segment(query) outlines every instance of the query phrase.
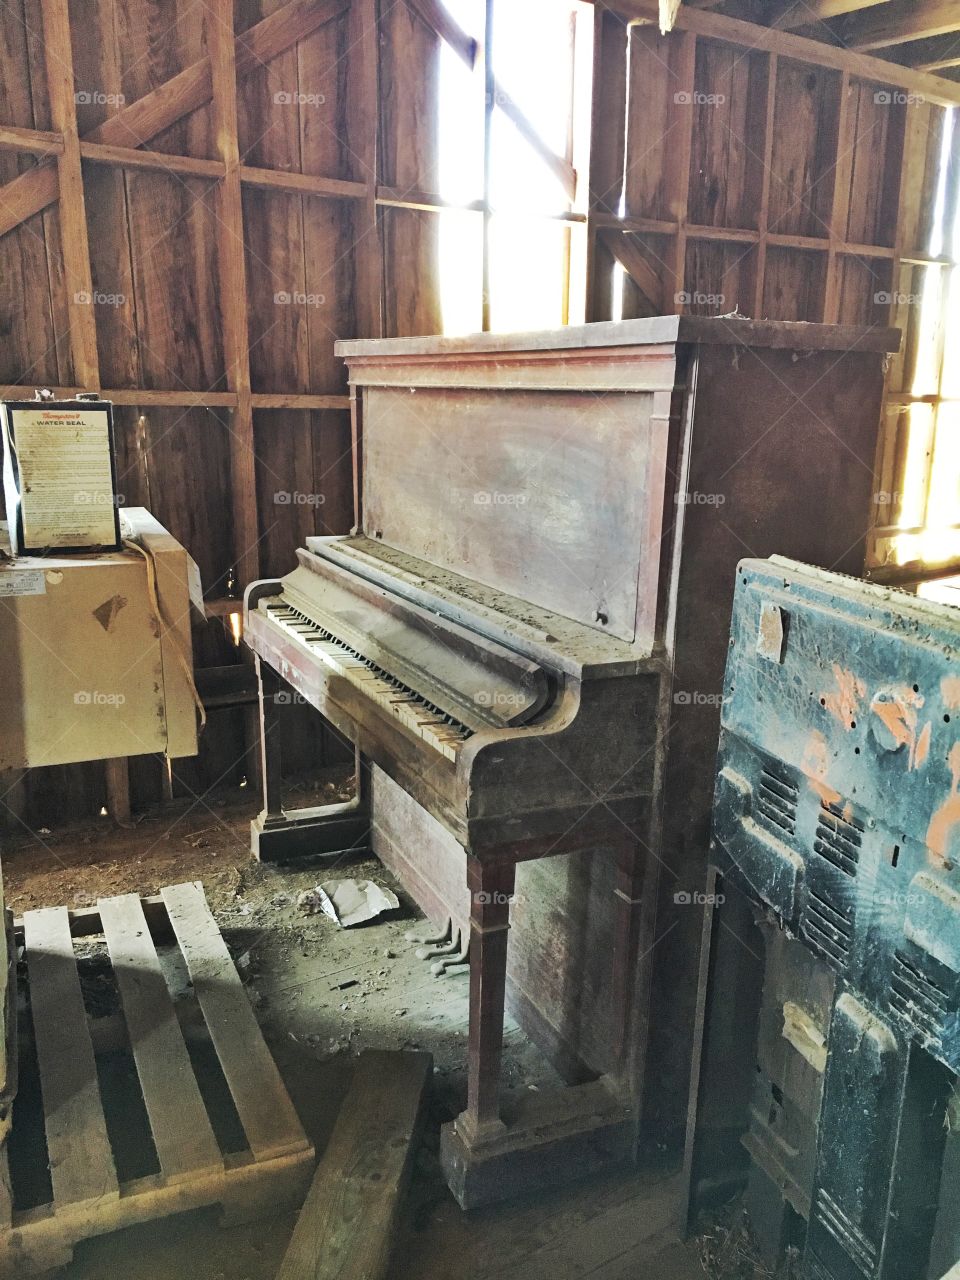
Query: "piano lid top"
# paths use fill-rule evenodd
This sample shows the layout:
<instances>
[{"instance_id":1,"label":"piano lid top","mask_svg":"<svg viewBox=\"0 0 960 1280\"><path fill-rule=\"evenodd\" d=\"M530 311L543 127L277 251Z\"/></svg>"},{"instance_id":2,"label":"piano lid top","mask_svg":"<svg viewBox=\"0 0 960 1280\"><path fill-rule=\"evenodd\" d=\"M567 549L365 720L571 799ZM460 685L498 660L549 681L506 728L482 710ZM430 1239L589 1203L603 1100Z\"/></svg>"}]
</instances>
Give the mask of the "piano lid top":
<instances>
[{"instance_id":1,"label":"piano lid top","mask_svg":"<svg viewBox=\"0 0 960 1280\"><path fill-rule=\"evenodd\" d=\"M901 339L900 329L845 325L834 325L789 321L767 321L738 317L715 317L670 315L512 333L479 333L453 337L433 336L360 340L339 340L334 351L350 363L384 357L417 355L455 358L468 354L524 351L539 352L679 343L735 345L748 347L873 352L898 352Z\"/></svg>"},{"instance_id":2,"label":"piano lid top","mask_svg":"<svg viewBox=\"0 0 960 1280\"><path fill-rule=\"evenodd\" d=\"M427 609L431 609L558 670L582 678L632 674L649 666L653 651L649 644L625 641L435 565L364 536L308 536L306 549Z\"/></svg>"}]
</instances>

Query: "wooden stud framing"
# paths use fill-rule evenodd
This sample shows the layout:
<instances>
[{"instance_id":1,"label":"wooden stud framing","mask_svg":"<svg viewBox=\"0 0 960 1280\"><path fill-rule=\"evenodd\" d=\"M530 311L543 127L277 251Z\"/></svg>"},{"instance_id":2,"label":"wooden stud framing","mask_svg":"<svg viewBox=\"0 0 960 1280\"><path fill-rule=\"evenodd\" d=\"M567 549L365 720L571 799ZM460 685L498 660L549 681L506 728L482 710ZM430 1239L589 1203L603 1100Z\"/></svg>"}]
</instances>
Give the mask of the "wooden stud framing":
<instances>
[{"instance_id":1,"label":"wooden stud framing","mask_svg":"<svg viewBox=\"0 0 960 1280\"><path fill-rule=\"evenodd\" d=\"M879 85L887 85L923 95L927 101L944 106L960 105L960 84L853 51L702 9L694 9L683 4L677 16L674 30L683 30L698 36L715 39L762 52L776 53L785 58L833 69ZM598 5L640 21L652 23L657 21L657 0L594 0Z\"/></svg>"},{"instance_id":2,"label":"wooden stud framing","mask_svg":"<svg viewBox=\"0 0 960 1280\"><path fill-rule=\"evenodd\" d=\"M824 45L697 9L680 8L676 33L665 39L644 34L653 27L635 17L628 61L631 85L621 85L614 101L604 94L618 66L602 48L603 23L615 21L615 7L639 15L649 7L647 0L626 0L608 5L598 0L594 121L602 118L608 134L594 139L592 186L609 167L607 157L624 104L639 93L654 123L646 130L639 118L628 119L626 144L617 144L626 173L653 148L651 138L669 133L669 145L661 148L659 180L650 175L625 187L626 214L618 206L605 208L593 197L589 217L591 318L609 317L609 269L617 260L648 301L660 297L660 309L684 310L686 294L719 292L749 315L833 322L862 305L864 321L879 320L877 295L886 291L902 255L894 243L892 200L884 196L872 243L850 213L851 198L872 208L882 195L864 193L865 173L854 172L854 130L869 138L873 119L863 109L887 102L892 109L878 136L884 173L875 175L878 193L899 179L899 139L914 99L895 95L898 68L874 59L852 58L850 66ZM689 185L698 171L691 146L698 120L709 132L711 107L695 109L677 102L678 92L692 90L711 102L711 90L730 92L727 82L708 78L727 74L718 50L732 42L739 105L721 97L745 158L740 184L753 180L749 204L722 210L713 225L702 219L707 207ZM827 106L811 137L809 193L788 196L776 153L784 119L790 119L798 61L822 66L836 104ZM780 299L802 286L810 295L796 301L796 314L777 312ZM700 179L726 198L723 171L714 169ZM811 216L784 222L782 204L804 209L811 200ZM645 261L633 250L650 250ZM658 290L649 269L663 281Z\"/></svg>"},{"instance_id":3,"label":"wooden stud framing","mask_svg":"<svg viewBox=\"0 0 960 1280\"><path fill-rule=\"evenodd\" d=\"M74 377L85 391L99 391L100 381L93 285L75 97L69 10L67 0L41 0L43 39L51 117L62 144L56 156L63 269L69 327L68 338ZM128 764L124 758L105 761L104 771L108 809L117 822L126 823L130 815Z\"/></svg>"},{"instance_id":4,"label":"wooden stud framing","mask_svg":"<svg viewBox=\"0 0 960 1280\"><path fill-rule=\"evenodd\" d=\"M919 6L915 0L887 0L887 2L867 12L856 12L839 21L833 28L846 46L853 49L878 50L916 39L951 33L960 29L960 14L953 0L928 0Z\"/></svg>"},{"instance_id":5,"label":"wooden stud framing","mask_svg":"<svg viewBox=\"0 0 960 1280\"><path fill-rule=\"evenodd\" d=\"M360 54L360 88L350 126L350 144L367 176L361 205L362 211L357 244L358 320L362 332L369 337L383 336L382 299L382 257L377 215L376 183L379 167L378 129L379 75L377 0L354 0L353 19L358 28L355 32Z\"/></svg>"},{"instance_id":6,"label":"wooden stud framing","mask_svg":"<svg viewBox=\"0 0 960 1280\"><path fill-rule=\"evenodd\" d=\"M778 56L774 53L769 57L764 117L764 141L761 180L761 195L758 216L758 241L754 287L753 314L757 316L762 314L767 247L771 240L768 224L776 94L778 71Z\"/></svg>"},{"instance_id":7,"label":"wooden stud framing","mask_svg":"<svg viewBox=\"0 0 960 1280\"><path fill-rule=\"evenodd\" d=\"M232 412L231 443L231 482L233 501L235 564L241 585L254 580L259 573L257 500L249 354L249 332L237 117L237 87L232 0L210 0L206 27L211 69L216 145L225 173L218 189L219 219L222 231L217 258L227 383L238 399Z\"/></svg>"},{"instance_id":8,"label":"wooden stud framing","mask_svg":"<svg viewBox=\"0 0 960 1280\"><path fill-rule=\"evenodd\" d=\"M610 262L609 252L599 238L606 217L615 228L619 226L618 211L623 188L627 60L627 30L622 19L598 5L594 11L590 170L588 186L588 216L586 282L586 320L593 321L610 319L610 300L604 287L602 267Z\"/></svg>"},{"instance_id":9,"label":"wooden stud framing","mask_svg":"<svg viewBox=\"0 0 960 1280\"><path fill-rule=\"evenodd\" d=\"M843 236L840 231L847 214L852 161L852 130L850 120L849 103L851 88L849 75L845 71L841 76L836 153L837 157L833 177L834 182L832 208L829 224L829 242L824 307L824 322L836 323L838 318L840 286L837 256Z\"/></svg>"},{"instance_id":10,"label":"wooden stud framing","mask_svg":"<svg viewBox=\"0 0 960 1280\"><path fill-rule=\"evenodd\" d=\"M0 151L5 149L39 155L61 154L65 148L61 133L0 125Z\"/></svg>"},{"instance_id":11,"label":"wooden stud framing","mask_svg":"<svg viewBox=\"0 0 960 1280\"><path fill-rule=\"evenodd\" d=\"M73 60L68 6L66 0L41 0L46 68L52 120L62 141L62 148L56 159L60 194L60 216L64 277L70 322L69 339L74 376L87 390L98 390L100 385L95 316L92 304L93 290L73 81Z\"/></svg>"}]
</instances>

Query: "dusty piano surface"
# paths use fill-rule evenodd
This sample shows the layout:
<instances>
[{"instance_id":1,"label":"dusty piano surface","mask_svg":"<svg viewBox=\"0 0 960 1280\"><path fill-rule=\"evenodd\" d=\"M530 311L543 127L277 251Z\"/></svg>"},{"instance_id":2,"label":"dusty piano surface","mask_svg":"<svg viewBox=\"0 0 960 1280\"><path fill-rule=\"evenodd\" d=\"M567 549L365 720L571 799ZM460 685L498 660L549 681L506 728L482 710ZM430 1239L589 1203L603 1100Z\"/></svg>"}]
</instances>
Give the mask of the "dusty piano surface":
<instances>
[{"instance_id":1,"label":"dusty piano surface","mask_svg":"<svg viewBox=\"0 0 960 1280\"><path fill-rule=\"evenodd\" d=\"M455 1194L467 1206L628 1157L635 1149L648 1045L682 1080L692 1032L700 913L674 904L674 894L702 888L729 608L725 584L741 555L779 550L850 571L861 567L885 353L898 344L892 331L668 317L532 334L342 342L354 399L356 530L346 539L309 539L290 575L248 589L245 633L264 678L266 808L254 828L254 849L264 858L363 845L371 827L369 792L335 812L285 814L280 799L273 682L279 674L351 738L373 777L373 844L428 910L470 923L471 1029L468 1107L444 1135L444 1163ZM505 993L525 1026L576 1084L551 1098L532 1094L525 1110L501 1115L497 1085ZM681 1123L651 1094L648 1105L667 1128Z\"/></svg>"}]
</instances>

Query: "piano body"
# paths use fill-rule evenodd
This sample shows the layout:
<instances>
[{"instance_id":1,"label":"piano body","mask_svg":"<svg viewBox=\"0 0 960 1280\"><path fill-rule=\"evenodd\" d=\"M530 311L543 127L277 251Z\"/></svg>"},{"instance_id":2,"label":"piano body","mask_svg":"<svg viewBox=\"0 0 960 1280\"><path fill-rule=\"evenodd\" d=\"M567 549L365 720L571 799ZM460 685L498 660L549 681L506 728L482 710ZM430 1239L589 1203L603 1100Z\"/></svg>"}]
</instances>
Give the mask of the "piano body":
<instances>
[{"instance_id":1,"label":"piano body","mask_svg":"<svg viewBox=\"0 0 960 1280\"><path fill-rule=\"evenodd\" d=\"M598 1169L634 1155L643 1093L645 1059L662 1022L661 1062L682 1073L671 1093L683 1095L691 1048L701 911L677 908L677 889L692 897L704 882L714 757L730 608L726 583L741 556L777 550L854 573L862 566L886 353L899 345L897 331L663 316L531 334L340 342L337 349L349 365L354 427L356 526L348 537L309 538L286 577L249 586L244 631L260 671L265 806L253 829L254 851L265 860L367 847L369 839L428 912L462 920L470 935L470 1028L467 1109L443 1131L442 1158L450 1185L465 1208ZM281 798L278 678L290 684L356 745L364 784L350 804L287 813ZM508 996L521 1022L574 1084L501 1109L499 1086L503 1009Z\"/></svg>"}]
</instances>

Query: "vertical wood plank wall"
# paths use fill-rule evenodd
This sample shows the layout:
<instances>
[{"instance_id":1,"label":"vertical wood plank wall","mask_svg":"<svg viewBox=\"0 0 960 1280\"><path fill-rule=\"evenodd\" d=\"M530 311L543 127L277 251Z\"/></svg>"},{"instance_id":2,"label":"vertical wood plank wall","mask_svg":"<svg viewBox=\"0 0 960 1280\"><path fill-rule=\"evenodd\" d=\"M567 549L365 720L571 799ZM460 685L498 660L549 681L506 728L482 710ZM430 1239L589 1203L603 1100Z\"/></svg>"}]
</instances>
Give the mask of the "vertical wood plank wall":
<instances>
[{"instance_id":1,"label":"vertical wood plank wall","mask_svg":"<svg viewBox=\"0 0 960 1280\"><path fill-rule=\"evenodd\" d=\"M404 0L220 0L205 6L172 0L15 0L0 11L0 387L100 388L116 402L119 487L126 505L145 505L188 547L200 566L211 617L194 627L196 666L218 666L239 660L222 621L247 580L289 570L295 549L309 533L346 532L352 517L351 439L345 370L332 353L336 337L436 331L440 327L434 251L436 214L378 205L378 181L390 186L392 199L435 187L435 95L439 37ZM4 778L0 829L16 832L99 811L107 796L102 764L32 770L25 779ZM242 708L212 713L197 760L174 763L181 794L238 781L245 771ZM287 763L305 769L337 754L337 746L308 708L288 708ZM131 761L133 806L159 798L163 779L159 761Z\"/></svg>"},{"instance_id":2,"label":"vertical wood plank wall","mask_svg":"<svg viewBox=\"0 0 960 1280\"><path fill-rule=\"evenodd\" d=\"M598 8L595 34L594 137L590 195L591 319L608 319L613 313L612 268L615 261L624 268L623 317L675 311L706 314L734 311L759 318L882 325L907 321L898 301L904 269L930 262L929 223L917 214L931 195L945 108L913 93L830 66L792 59L774 49L753 48L683 30L662 37L654 25L632 25L613 13Z\"/></svg>"}]
</instances>

